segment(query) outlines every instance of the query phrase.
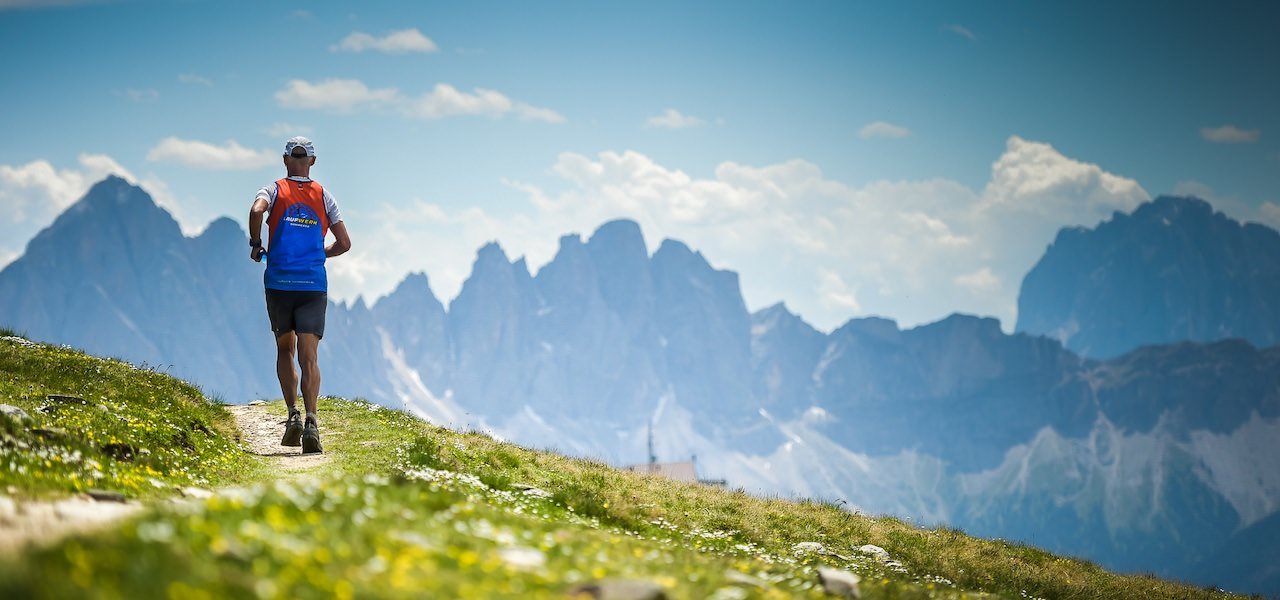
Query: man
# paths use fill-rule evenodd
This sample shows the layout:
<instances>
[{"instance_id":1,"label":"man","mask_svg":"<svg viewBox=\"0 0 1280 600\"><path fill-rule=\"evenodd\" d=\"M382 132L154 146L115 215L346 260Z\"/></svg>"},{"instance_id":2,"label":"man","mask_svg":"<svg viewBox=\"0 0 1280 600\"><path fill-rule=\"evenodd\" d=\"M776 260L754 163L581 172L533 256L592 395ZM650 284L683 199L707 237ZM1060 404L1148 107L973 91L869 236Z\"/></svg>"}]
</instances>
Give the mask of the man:
<instances>
[{"instance_id":1,"label":"man","mask_svg":"<svg viewBox=\"0 0 1280 600\"><path fill-rule=\"evenodd\" d=\"M256 261L266 258L264 281L267 310L277 347L277 374L288 412L282 446L302 446L303 454L322 452L316 412L321 377L317 360L318 344L323 335L327 302L326 258L341 255L350 249L351 243L336 202L331 194L308 176L317 158L312 142L304 137L293 137L285 143L283 160L288 176L258 190L249 214L250 258ZM301 373L301 387L306 414L305 425L296 405L299 378L294 369L295 354ZM268 214L269 244L265 249L260 234L264 216ZM328 230L333 232L336 241L326 248L324 242Z\"/></svg>"}]
</instances>

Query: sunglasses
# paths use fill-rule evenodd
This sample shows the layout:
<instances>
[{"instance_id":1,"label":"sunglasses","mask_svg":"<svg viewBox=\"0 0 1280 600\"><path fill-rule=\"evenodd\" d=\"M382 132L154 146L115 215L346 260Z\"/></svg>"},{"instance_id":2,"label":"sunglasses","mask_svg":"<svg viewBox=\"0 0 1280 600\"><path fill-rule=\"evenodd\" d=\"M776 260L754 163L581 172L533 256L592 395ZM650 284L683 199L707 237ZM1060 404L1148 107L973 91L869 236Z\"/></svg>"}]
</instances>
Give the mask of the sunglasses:
<instances>
[{"instance_id":1,"label":"sunglasses","mask_svg":"<svg viewBox=\"0 0 1280 600\"><path fill-rule=\"evenodd\" d=\"M304 154L291 154L287 155L288 157L298 159L302 159L309 158L308 154L302 153Z\"/></svg>"}]
</instances>

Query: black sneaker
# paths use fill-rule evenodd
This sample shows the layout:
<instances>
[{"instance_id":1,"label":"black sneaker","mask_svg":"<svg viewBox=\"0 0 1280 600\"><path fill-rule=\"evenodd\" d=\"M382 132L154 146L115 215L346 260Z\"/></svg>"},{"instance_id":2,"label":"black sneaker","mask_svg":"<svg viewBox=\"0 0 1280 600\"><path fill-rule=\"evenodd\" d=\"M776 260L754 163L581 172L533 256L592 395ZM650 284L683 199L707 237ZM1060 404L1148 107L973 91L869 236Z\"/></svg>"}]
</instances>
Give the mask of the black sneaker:
<instances>
[{"instance_id":1,"label":"black sneaker","mask_svg":"<svg viewBox=\"0 0 1280 600\"><path fill-rule=\"evenodd\" d=\"M317 422L309 416L306 421L301 438L303 450L302 454L319 453L323 452L320 440Z\"/></svg>"},{"instance_id":2,"label":"black sneaker","mask_svg":"<svg viewBox=\"0 0 1280 600\"><path fill-rule=\"evenodd\" d=\"M295 447L302 444L301 439L303 435L304 431L303 423L300 411L294 409L290 411L286 424L286 428L281 441L281 445Z\"/></svg>"}]
</instances>

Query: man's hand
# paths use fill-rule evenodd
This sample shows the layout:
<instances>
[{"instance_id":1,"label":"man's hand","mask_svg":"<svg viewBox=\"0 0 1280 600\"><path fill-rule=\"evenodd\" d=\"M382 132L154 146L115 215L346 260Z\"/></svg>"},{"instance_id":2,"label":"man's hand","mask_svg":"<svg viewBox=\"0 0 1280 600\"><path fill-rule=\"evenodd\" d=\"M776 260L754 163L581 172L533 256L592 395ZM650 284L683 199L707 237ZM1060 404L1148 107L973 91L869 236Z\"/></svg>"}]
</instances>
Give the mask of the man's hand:
<instances>
[{"instance_id":1,"label":"man's hand","mask_svg":"<svg viewBox=\"0 0 1280 600\"><path fill-rule=\"evenodd\" d=\"M260 262L265 254L265 249L260 246L251 247L251 251L249 256L252 261L256 262Z\"/></svg>"}]
</instances>

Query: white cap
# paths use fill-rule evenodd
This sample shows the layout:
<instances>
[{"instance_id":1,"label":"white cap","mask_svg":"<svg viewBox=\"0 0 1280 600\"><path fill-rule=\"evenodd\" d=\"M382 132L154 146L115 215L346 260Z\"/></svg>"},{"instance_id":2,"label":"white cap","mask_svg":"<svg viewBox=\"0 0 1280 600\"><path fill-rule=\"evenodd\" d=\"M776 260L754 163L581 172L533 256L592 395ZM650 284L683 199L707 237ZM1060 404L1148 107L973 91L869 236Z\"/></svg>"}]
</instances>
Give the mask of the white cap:
<instances>
[{"instance_id":1,"label":"white cap","mask_svg":"<svg viewBox=\"0 0 1280 600\"><path fill-rule=\"evenodd\" d=\"M300 147L305 149L307 156L315 157L316 155L312 141L305 137L297 136L288 140L285 145L284 154L289 156L295 148Z\"/></svg>"}]
</instances>

